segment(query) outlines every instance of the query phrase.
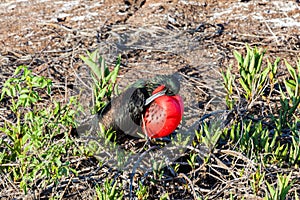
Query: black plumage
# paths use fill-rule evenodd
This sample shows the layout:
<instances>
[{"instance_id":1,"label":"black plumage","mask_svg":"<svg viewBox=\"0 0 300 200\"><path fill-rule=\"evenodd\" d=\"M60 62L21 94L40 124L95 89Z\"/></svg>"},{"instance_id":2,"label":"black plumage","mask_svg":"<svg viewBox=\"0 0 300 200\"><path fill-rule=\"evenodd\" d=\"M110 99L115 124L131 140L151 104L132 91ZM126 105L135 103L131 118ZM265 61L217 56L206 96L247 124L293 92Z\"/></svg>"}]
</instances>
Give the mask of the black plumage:
<instances>
[{"instance_id":1,"label":"black plumage","mask_svg":"<svg viewBox=\"0 0 300 200\"><path fill-rule=\"evenodd\" d=\"M140 79L130 86L122 93L118 96L112 99L112 101L107 104L107 106L100 111L94 121L97 125L101 124L104 125L105 129L111 129L116 132L116 137L120 142L120 138L122 138L129 135L134 137L138 137L137 133L142 133L143 113L144 115L146 108L152 104L146 105L146 101L152 94L155 89L163 84L165 95L175 95L179 92L180 86L179 80L176 75L158 75L154 77L149 79Z\"/></svg>"}]
</instances>

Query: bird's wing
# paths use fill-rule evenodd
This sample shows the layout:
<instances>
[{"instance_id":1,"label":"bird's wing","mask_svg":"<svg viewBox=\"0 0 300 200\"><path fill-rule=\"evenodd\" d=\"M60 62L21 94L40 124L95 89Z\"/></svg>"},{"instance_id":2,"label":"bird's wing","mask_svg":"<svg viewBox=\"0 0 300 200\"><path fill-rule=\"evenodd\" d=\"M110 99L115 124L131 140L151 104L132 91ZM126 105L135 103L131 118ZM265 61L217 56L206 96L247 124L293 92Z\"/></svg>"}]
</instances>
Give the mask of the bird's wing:
<instances>
[{"instance_id":1,"label":"bird's wing","mask_svg":"<svg viewBox=\"0 0 300 200\"><path fill-rule=\"evenodd\" d=\"M145 110L145 100L147 95L146 91L142 88L140 88L130 87L117 98L112 101L111 107L114 111L113 113L114 118L113 123L113 129L118 130L130 135L137 136L136 134L137 132L141 132L141 128L142 116Z\"/></svg>"}]
</instances>

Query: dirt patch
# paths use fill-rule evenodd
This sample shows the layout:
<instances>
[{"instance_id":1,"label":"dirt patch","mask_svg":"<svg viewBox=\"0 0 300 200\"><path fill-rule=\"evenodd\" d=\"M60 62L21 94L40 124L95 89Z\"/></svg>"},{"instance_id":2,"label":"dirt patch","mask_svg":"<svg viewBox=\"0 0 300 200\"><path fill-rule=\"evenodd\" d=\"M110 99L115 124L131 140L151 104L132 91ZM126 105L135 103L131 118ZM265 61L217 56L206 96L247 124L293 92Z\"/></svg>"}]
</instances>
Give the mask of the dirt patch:
<instances>
[{"instance_id":1,"label":"dirt patch","mask_svg":"<svg viewBox=\"0 0 300 200\"><path fill-rule=\"evenodd\" d=\"M234 62L232 51L244 49L244 43L268 49L267 55L271 61L278 57L284 58L294 65L300 54L300 7L296 1L239 1L213 0L201 1L169 0L161 1L151 0L121 1L78 1L56 1L40 0L28 1L24 0L16 1L5 0L0 2L0 81L1 85L12 75L15 68L20 65L28 65L35 73L51 78L54 82L54 91L58 99L68 101L68 97L72 95L72 88L84 65L78 56L98 48L110 66L120 54L122 58L122 64L119 79L119 84L122 89L139 78L162 73L172 73L176 72L182 75L184 86L194 88L198 117L208 112L224 108L224 93L221 82L220 70ZM92 159L80 164L82 168L91 165L96 165ZM185 97L191 96L189 90L182 90ZM203 191L212 186L212 183L202 183L208 185ZM279 69L284 74L283 67L279 65ZM173 191L176 198L181 196ZM88 183L83 187L90 188ZM173 184L181 184L179 180Z\"/></svg>"},{"instance_id":2,"label":"dirt patch","mask_svg":"<svg viewBox=\"0 0 300 200\"><path fill-rule=\"evenodd\" d=\"M9 75L16 66L23 64L29 65L37 72L63 82L67 79L72 82L74 71L70 72L70 68L76 68L82 64L78 58L86 49L91 50L98 47L110 64L114 62L118 54L122 54L122 72L133 70L137 72L139 68L150 69L148 73L158 73L176 71L181 71L210 88L214 88L219 75L216 71L232 62L232 50L244 48L245 42L262 47L267 48L271 57L280 56L294 63L299 53L300 42L299 33L299 5L293 1L282 2L278 1L248 1L244 2L232 1L95 1L82 2L78 1L57 1L53 2L45 1L5 1L1 3L0 17L1 28L0 32L1 50L1 79L5 78L4 74Z\"/></svg>"}]
</instances>

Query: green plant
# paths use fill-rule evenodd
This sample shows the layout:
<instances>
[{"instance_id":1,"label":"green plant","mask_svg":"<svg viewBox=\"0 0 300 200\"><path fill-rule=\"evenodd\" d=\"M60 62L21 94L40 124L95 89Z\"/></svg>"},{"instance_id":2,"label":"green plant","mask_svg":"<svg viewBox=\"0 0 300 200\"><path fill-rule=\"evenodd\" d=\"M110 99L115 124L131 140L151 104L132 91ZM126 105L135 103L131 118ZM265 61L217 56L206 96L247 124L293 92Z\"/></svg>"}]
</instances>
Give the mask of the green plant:
<instances>
[{"instance_id":1,"label":"green plant","mask_svg":"<svg viewBox=\"0 0 300 200\"><path fill-rule=\"evenodd\" d=\"M265 172L262 172L261 169L258 169L255 173L251 174L250 183L252 189L254 194L257 195L258 195L259 192L263 183L265 176Z\"/></svg>"},{"instance_id":2,"label":"green plant","mask_svg":"<svg viewBox=\"0 0 300 200\"><path fill-rule=\"evenodd\" d=\"M278 81L276 77L277 73L278 65L280 61L280 58L276 58L273 65L269 60L268 58L267 62L267 66L269 70L269 77L268 75L270 86L270 91L268 101L269 101L273 90L275 85Z\"/></svg>"},{"instance_id":3,"label":"green plant","mask_svg":"<svg viewBox=\"0 0 300 200\"><path fill-rule=\"evenodd\" d=\"M241 96L240 98L233 96L242 94L248 102L246 111L240 111L241 107L236 107L238 113L242 114L240 118L236 119L230 127L225 128L221 137L223 141L227 139L235 144L235 148L244 153L250 158L259 161L262 157L263 163L277 163L280 165L298 166L299 161L299 136L298 131L299 121L297 117L299 114L298 110L300 101L299 91L300 75L300 60L296 67L292 67L285 59L285 65L291 77L283 81L284 87L277 78L277 71L280 58L277 58L273 63L267 60L267 67L264 66L263 57L266 52L255 48L251 48L246 44L247 53L245 57L236 51L233 53L238 63L238 67L240 75L238 80L242 90L238 90L235 84L235 76L231 74L232 66L228 67L226 71L222 73L226 92L226 103L229 109L233 109L235 104L240 104L243 102ZM254 116L258 115L258 110L250 109L257 101L258 99L261 105L269 107L269 116L263 117L256 119ZM281 97L279 103L271 104L275 101L272 95L279 94L274 89L276 84L279 85ZM212 140L212 138L207 137L207 139L202 139L205 144ZM263 95L268 94L268 99Z\"/></svg>"},{"instance_id":4,"label":"green plant","mask_svg":"<svg viewBox=\"0 0 300 200\"><path fill-rule=\"evenodd\" d=\"M196 160L197 154L193 153L192 152L189 156L189 159L187 161L190 166L191 166L192 170L194 170L196 165Z\"/></svg>"},{"instance_id":5,"label":"green plant","mask_svg":"<svg viewBox=\"0 0 300 200\"><path fill-rule=\"evenodd\" d=\"M41 97L39 96L38 89L41 89L46 88L46 94L50 96L52 81L43 77L40 77L32 75L31 71L25 66L20 66L15 70L14 75L15 76L19 75L21 71L23 71L21 76L17 78L11 78L9 79L4 83L0 99L1 101L6 95L6 97L10 97L12 106L11 104L10 108L13 112L18 113L18 109L21 107L27 107L41 100Z\"/></svg>"},{"instance_id":6,"label":"green plant","mask_svg":"<svg viewBox=\"0 0 300 200\"><path fill-rule=\"evenodd\" d=\"M123 199L123 191L120 189L118 189L122 186L118 187L118 183L116 180L115 182L112 180L106 179L103 186L98 185L95 187L96 195L97 198L95 199L104 200L119 200Z\"/></svg>"},{"instance_id":7,"label":"green plant","mask_svg":"<svg viewBox=\"0 0 300 200\"><path fill-rule=\"evenodd\" d=\"M296 169L297 168L299 167L300 159L300 135L299 131L298 131L296 136L293 136L292 138L292 142L289 153L288 156L289 154L289 160L290 164L295 165Z\"/></svg>"},{"instance_id":8,"label":"green plant","mask_svg":"<svg viewBox=\"0 0 300 200\"><path fill-rule=\"evenodd\" d=\"M154 177L153 182L157 181L155 180L160 180L162 177L164 173L163 167L165 166L165 160L159 160L151 159L152 168L153 176Z\"/></svg>"},{"instance_id":9,"label":"green plant","mask_svg":"<svg viewBox=\"0 0 300 200\"><path fill-rule=\"evenodd\" d=\"M227 68L226 72L222 72L223 82L224 80L223 84L226 91L226 95L225 98L226 104L230 110L234 108L234 103L235 105L236 99L233 97L234 93L234 87L233 89L235 77L231 72L232 70L232 66L231 66Z\"/></svg>"},{"instance_id":10,"label":"green plant","mask_svg":"<svg viewBox=\"0 0 300 200\"><path fill-rule=\"evenodd\" d=\"M230 130L226 129L222 136L223 140L227 138L236 145L236 147L239 151L244 153L247 157L257 161L261 160L265 163L277 163L280 165L293 165L297 166L300 160L299 143L299 135L296 130L295 133L290 135L291 142L286 141L286 142L281 143L280 137L281 133L275 130L271 133L267 128L263 127L262 122L253 123L253 121L245 120L237 125L231 125ZM261 158L262 153L263 157Z\"/></svg>"},{"instance_id":11,"label":"green plant","mask_svg":"<svg viewBox=\"0 0 300 200\"><path fill-rule=\"evenodd\" d=\"M72 98L68 104L62 106L59 102L52 103L46 100L50 98L52 82L48 79L38 76L34 76L30 70L25 66L21 66L16 69L14 74L18 78L10 78L4 84L1 95L1 100L5 100L12 106L9 106L11 112L14 116L15 120L6 120L3 127L0 127L0 131L7 136L8 140L1 140L0 143L4 150L0 152L0 172L10 174L13 181L19 181L21 187L26 194L28 188L37 187L43 188L47 184L51 182L56 182L61 178L68 175L71 172L76 173L76 171L70 167L70 162L64 159L62 155L67 154L73 143L69 135L70 127L75 126L74 118L76 113L75 106L78 107L76 99ZM47 103L48 107L44 109L38 104Z\"/></svg>"},{"instance_id":12,"label":"green plant","mask_svg":"<svg viewBox=\"0 0 300 200\"><path fill-rule=\"evenodd\" d=\"M110 71L103 57L100 56L98 50L95 50L93 53L87 52L87 57L83 56L79 56L91 70L94 84L93 92L95 99L95 109L94 111L95 113L99 111L106 106L107 102L106 100L110 100L111 96L115 93L115 94L119 93L117 91L116 82L121 60L120 55L118 58L115 66L112 71Z\"/></svg>"},{"instance_id":13,"label":"green plant","mask_svg":"<svg viewBox=\"0 0 300 200\"><path fill-rule=\"evenodd\" d=\"M211 151L217 144L223 132L221 129L221 123L223 123L219 120L215 120L217 121L213 121L209 124L207 123L203 123L203 125L201 127L199 132L196 131L196 136L199 142L200 142L204 143L209 150Z\"/></svg>"},{"instance_id":14,"label":"green plant","mask_svg":"<svg viewBox=\"0 0 300 200\"><path fill-rule=\"evenodd\" d=\"M293 183L290 183L291 174L287 175L289 176L283 175L283 176L278 174L277 177L277 187L272 186L270 183L266 182L268 189L267 193L264 199L267 200L282 200L286 199L288 192L292 186Z\"/></svg>"},{"instance_id":15,"label":"green plant","mask_svg":"<svg viewBox=\"0 0 300 200\"><path fill-rule=\"evenodd\" d=\"M279 121L277 121L277 126L280 130L279 131L283 128L285 128L295 120L294 114L297 110L299 108L300 102L300 91L299 93L300 85L300 61L297 62L297 72L285 59L285 66L286 66L291 78L284 81L285 88L287 92L287 94L286 95L281 86L280 89L281 96L280 103L281 105Z\"/></svg>"},{"instance_id":16,"label":"green plant","mask_svg":"<svg viewBox=\"0 0 300 200\"><path fill-rule=\"evenodd\" d=\"M110 102L112 95L118 95L117 86L116 82L118 73L120 68L121 57L119 56L115 65L111 71L107 65L104 58L100 55L98 49L91 53L87 51L87 56L79 56L90 69L93 82L93 87L94 107L91 114L99 113ZM103 153L103 150L111 152L115 152L117 157L115 158L121 166L124 162L124 159L126 159L122 153L118 151L117 145L115 141L116 137L115 132L110 130L105 130L104 126L100 125L100 130L93 130L98 133L92 133L97 135L96 140L90 140L86 148L89 154L96 156L100 162L104 162L109 158L96 155Z\"/></svg>"},{"instance_id":17,"label":"green plant","mask_svg":"<svg viewBox=\"0 0 300 200\"><path fill-rule=\"evenodd\" d=\"M235 137L238 138L240 150L245 153L250 158L255 158L261 153L268 155L268 154L272 154L273 148L275 145L276 137L269 138L269 133L268 129L263 128L262 123L262 122L255 123L254 125L252 121L245 121L247 120L243 121L242 132L238 132L236 133L241 135ZM267 156L266 158L263 159L267 159Z\"/></svg>"},{"instance_id":18,"label":"green plant","mask_svg":"<svg viewBox=\"0 0 300 200\"><path fill-rule=\"evenodd\" d=\"M160 198L160 200L166 200L170 199L169 196L169 195L170 194L167 193L163 194Z\"/></svg>"},{"instance_id":19,"label":"green plant","mask_svg":"<svg viewBox=\"0 0 300 200\"><path fill-rule=\"evenodd\" d=\"M267 76L269 72L269 68L266 67L265 69L262 68L262 64L264 53L265 55L265 50L259 50L255 47L254 49L250 48L249 45L246 45L247 52L245 57L242 56L239 52L235 51L234 50L234 55L238 63L239 74L240 74L239 82L244 90L242 94L246 99L248 102L248 107L251 108L255 100L263 93L266 88L267 84Z\"/></svg>"},{"instance_id":20,"label":"green plant","mask_svg":"<svg viewBox=\"0 0 300 200\"><path fill-rule=\"evenodd\" d=\"M285 66L286 66L289 73L291 77L291 79L285 80L284 83L287 91L290 97L299 97L300 91L299 92L300 88L299 86L300 84L300 59L297 63L297 67L296 65L297 72L285 59ZM285 99L285 96L284 97Z\"/></svg>"},{"instance_id":21,"label":"green plant","mask_svg":"<svg viewBox=\"0 0 300 200\"><path fill-rule=\"evenodd\" d=\"M148 187L142 184L142 182L139 182L139 187L137 191L136 190L137 199L142 200L147 200L149 196Z\"/></svg>"}]
</instances>

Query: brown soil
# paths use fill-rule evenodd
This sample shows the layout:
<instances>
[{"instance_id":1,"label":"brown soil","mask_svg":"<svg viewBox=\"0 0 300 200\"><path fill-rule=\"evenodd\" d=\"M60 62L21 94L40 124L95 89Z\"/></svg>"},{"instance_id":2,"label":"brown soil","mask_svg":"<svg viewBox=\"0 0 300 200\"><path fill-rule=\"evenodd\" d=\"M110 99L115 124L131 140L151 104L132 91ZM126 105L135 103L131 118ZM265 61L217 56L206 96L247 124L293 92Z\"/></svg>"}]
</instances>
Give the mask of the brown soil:
<instances>
[{"instance_id":1,"label":"brown soil","mask_svg":"<svg viewBox=\"0 0 300 200\"><path fill-rule=\"evenodd\" d=\"M88 1L84 2L78 1L7 1L1 2L0 15L1 28L0 33L0 65L0 82L4 81L14 70L18 65L28 65L37 73L53 79L57 85L74 82L76 70L83 65L78 56L84 54L86 50L93 50L98 48L109 64L113 63L118 55L122 55L122 65L121 74L127 78L120 81L120 85L126 85L140 77L161 73L180 72L189 81L197 86L197 93L204 95L206 99L198 99L206 102L214 98L215 106L220 107L218 99L222 98L222 86L219 82L220 78L219 70L233 63L232 50L244 49L245 43L268 49L268 54L272 59L277 56L284 58L293 63L299 55L300 42L299 33L299 5L293 1L228 1L151 1Z\"/></svg>"},{"instance_id":2,"label":"brown soil","mask_svg":"<svg viewBox=\"0 0 300 200\"><path fill-rule=\"evenodd\" d=\"M201 116L209 111L224 108L223 91L221 83L220 70L235 62L232 53L234 49L244 51L245 43L268 49L267 56L271 61L278 57L284 58L293 64L300 57L300 7L296 1L279 1L207 0L195 1L177 0L127 0L53 1L43 0L21 1L1 0L0 5L0 81L1 85L12 75L15 68L20 65L28 65L36 74L43 75L52 79L57 90L57 98L67 101L68 97L72 94L72 84L76 83L76 78L84 65L78 55L84 55L87 50L91 51L98 49L107 61L109 65L113 65L118 55L122 56L122 64L119 79L120 87L124 87L138 78L161 73L170 73L177 72L181 74L187 87L192 87L199 107L198 115ZM187 99L190 94L190 90L183 90Z\"/></svg>"}]
</instances>

